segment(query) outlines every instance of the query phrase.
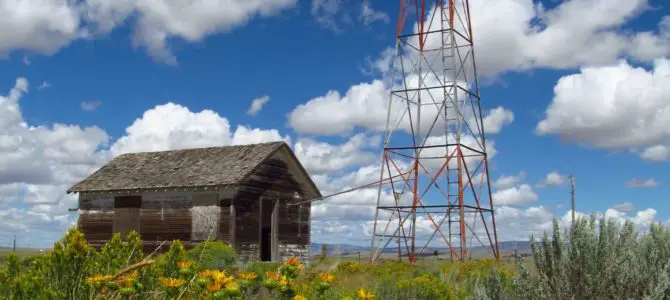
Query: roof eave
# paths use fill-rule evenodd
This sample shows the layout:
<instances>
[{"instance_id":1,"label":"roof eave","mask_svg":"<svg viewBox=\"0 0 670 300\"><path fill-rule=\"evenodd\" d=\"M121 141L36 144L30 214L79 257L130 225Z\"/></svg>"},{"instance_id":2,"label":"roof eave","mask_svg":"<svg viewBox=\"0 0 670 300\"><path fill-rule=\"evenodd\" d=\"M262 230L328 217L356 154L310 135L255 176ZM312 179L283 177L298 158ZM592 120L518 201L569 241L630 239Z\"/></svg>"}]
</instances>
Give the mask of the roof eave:
<instances>
[{"instance_id":1,"label":"roof eave","mask_svg":"<svg viewBox=\"0 0 670 300\"><path fill-rule=\"evenodd\" d=\"M236 186L236 184L219 184L215 185L189 186L160 187L135 188L125 189L109 189L105 190L91 189L92 190L82 189L68 190L67 194L73 193L86 194L97 194L95 195L104 194L110 195L127 194L159 193L164 192L192 192L215 191L231 188Z\"/></svg>"}]
</instances>

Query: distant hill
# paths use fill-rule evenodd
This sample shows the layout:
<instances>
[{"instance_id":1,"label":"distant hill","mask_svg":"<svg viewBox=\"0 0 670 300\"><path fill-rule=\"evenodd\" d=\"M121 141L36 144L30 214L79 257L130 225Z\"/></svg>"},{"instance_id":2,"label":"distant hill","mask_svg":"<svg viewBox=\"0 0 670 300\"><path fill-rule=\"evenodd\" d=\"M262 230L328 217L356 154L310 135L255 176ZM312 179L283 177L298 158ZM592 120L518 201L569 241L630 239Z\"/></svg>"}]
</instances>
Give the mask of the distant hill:
<instances>
[{"instance_id":1,"label":"distant hill","mask_svg":"<svg viewBox=\"0 0 670 300\"><path fill-rule=\"evenodd\" d=\"M370 251L370 247L359 246L344 244L325 244L328 249L328 255L348 255L360 252L364 253ZM318 255L321 251L321 249L324 244L320 243L312 243L312 255Z\"/></svg>"},{"instance_id":2,"label":"distant hill","mask_svg":"<svg viewBox=\"0 0 670 300\"><path fill-rule=\"evenodd\" d=\"M325 244L328 248L328 255L350 255L359 253L364 254L370 252L370 247L344 244ZM512 254L516 249L518 254L531 254L531 246L529 241L505 241L503 242L499 242L499 247L501 254ZM448 247L427 247L424 251L424 255L433 255L434 251L438 250L438 253L445 254L449 252ZM489 247L478 246L470 249L473 254L483 254L489 252ZM324 244L320 243L312 243L312 255L318 255L321 251L321 249ZM384 251L384 253L393 253L397 252L397 247L387 247ZM420 247L417 251L420 251Z\"/></svg>"}]
</instances>

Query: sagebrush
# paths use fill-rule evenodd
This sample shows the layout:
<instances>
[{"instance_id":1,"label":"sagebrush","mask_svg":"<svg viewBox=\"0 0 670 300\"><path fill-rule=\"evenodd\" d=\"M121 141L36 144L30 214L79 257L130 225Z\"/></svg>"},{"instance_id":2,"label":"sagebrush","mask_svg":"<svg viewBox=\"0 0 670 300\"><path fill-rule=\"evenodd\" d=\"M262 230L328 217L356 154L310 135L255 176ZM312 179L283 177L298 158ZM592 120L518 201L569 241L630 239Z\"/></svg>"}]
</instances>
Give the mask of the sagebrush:
<instances>
[{"instance_id":1,"label":"sagebrush","mask_svg":"<svg viewBox=\"0 0 670 300\"><path fill-rule=\"evenodd\" d=\"M15 255L9 255L0 271L0 295L5 299L303 299L565 299L670 299L670 230L659 224L652 224L648 230L639 233L633 223L594 218L578 219L566 232L562 232L555 220L553 230L544 234L538 242L532 238L532 262L525 263L519 259L512 265L493 260L480 260L427 266L415 265L394 261L384 261L374 265L352 262L328 263L326 248L308 268L294 257L282 263L251 262L245 265L236 264L236 250L222 242L208 241L187 251L179 241L170 242L168 251L160 255L143 253L139 234L132 232L124 237L116 233L100 250L89 247L80 231L71 228L49 253L21 260Z\"/></svg>"}]
</instances>

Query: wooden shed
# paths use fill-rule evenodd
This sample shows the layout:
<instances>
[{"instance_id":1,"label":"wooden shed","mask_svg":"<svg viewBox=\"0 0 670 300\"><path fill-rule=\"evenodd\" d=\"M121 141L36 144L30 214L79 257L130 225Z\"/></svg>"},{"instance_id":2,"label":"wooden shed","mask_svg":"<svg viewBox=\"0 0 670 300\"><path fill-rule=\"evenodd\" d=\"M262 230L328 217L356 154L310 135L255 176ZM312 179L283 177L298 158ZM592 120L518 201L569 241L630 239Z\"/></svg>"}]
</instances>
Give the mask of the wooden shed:
<instances>
[{"instance_id":1,"label":"wooden shed","mask_svg":"<svg viewBox=\"0 0 670 300\"><path fill-rule=\"evenodd\" d=\"M93 246L100 246L116 232L126 233L135 230L142 236L146 250L152 250L162 241L182 240L188 247L210 238L227 242L235 247L241 260L281 261L291 256L297 257L306 262L311 253L310 230L310 204L286 205L321 196L318 189L289 147L283 141L259 144L123 154L117 157L88 177L68 189L68 193L78 193L79 212L78 227Z\"/></svg>"}]
</instances>

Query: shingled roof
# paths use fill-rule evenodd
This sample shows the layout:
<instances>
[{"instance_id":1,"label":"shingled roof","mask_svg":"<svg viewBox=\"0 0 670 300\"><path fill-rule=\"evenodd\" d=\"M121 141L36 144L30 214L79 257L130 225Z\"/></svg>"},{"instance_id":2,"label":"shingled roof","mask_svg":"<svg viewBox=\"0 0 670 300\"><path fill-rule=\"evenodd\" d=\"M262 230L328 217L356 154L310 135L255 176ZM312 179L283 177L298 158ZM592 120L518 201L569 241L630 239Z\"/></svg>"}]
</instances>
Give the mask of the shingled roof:
<instances>
[{"instance_id":1,"label":"shingled roof","mask_svg":"<svg viewBox=\"0 0 670 300\"><path fill-rule=\"evenodd\" d=\"M257 144L217 147L200 148L154 152L146 152L123 154L113 159L106 165L82 181L71 187L67 192L81 192L173 188L234 185L241 182L260 164L284 146L289 147L283 142L270 142Z\"/></svg>"}]
</instances>

